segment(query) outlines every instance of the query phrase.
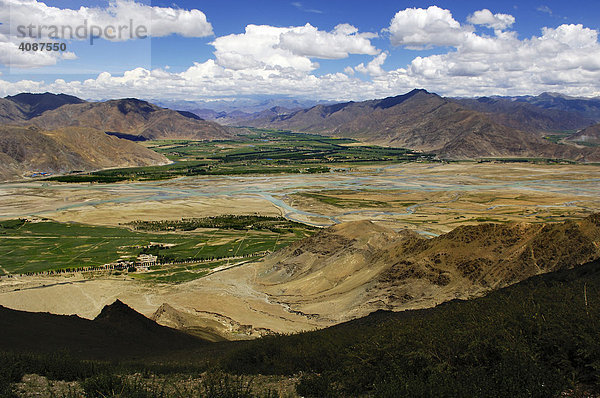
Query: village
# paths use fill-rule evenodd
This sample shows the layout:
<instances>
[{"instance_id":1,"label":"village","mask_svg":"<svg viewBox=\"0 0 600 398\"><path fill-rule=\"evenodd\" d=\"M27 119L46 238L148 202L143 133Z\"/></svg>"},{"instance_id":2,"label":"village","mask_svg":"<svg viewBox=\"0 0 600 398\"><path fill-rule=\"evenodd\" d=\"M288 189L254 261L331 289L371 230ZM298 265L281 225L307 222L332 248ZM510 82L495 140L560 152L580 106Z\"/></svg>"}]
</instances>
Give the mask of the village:
<instances>
[{"instance_id":1,"label":"village","mask_svg":"<svg viewBox=\"0 0 600 398\"><path fill-rule=\"evenodd\" d=\"M138 255L135 260L123 259L97 266L91 266L69 267L37 272L29 272L17 274L7 273L4 275L0 275L0 279L20 278L34 276L48 276L103 271L107 272L114 271L126 271L130 273L148 272L152 269L177 265L194 265L206 263L220 262L227 261L227 264L216 267L210 271L219 271L229 268L229 266L236 266L240 263L229 264L230 261L241 260L251 257L264 257L272 252L267 250L255 253L219 258L195 259L189 259L174 261L160 262L157 255L143 253Z\"/></svg>"}]
</instances>

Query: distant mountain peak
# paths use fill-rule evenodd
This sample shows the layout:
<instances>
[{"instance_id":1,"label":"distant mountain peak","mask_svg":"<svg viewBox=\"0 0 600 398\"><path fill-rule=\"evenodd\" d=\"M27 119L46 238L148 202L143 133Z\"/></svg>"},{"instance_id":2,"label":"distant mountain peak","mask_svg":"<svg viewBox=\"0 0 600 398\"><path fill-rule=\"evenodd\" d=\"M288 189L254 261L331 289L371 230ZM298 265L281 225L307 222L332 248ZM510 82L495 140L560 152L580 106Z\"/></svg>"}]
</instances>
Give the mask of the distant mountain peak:
<instances>
[{"instance_id":1,"label":"distant mountain peak","mask_svg":"<svg viewBox=\"0 0 600 398\"><path fill-rule=\"evenodd\" d=\"M10 101L17 105L17 106L26 118L32 118L38 116L47 111L56 109L64 105L71 104L79 104L87 102L77 97L65 94L55 94L47 92L45 93L22 93L5 97L5 99Z\"/></svg>"},{"instance_id":2,"label":"distant mountain peak","mask_svg":"<svg viewBox=\"0 0 600 398\"><path fill-rule=\"evenodd\" d=\"M134 112L142 114L146 114L151 113L157 110L157 107L153 105L146 101L135 98L123 98L125 99L114 100L117 104L117 108L122 114L126 115L131 112Z\"/></svg>"},{"instance_id":3,"label":"distant mountain peak","mask_svg":"<svg viewBox=\"0 0 600 398\"><path fill-rule=\"evenodd\" d=\"M65 102L72 103L82 103L86 101L72 95L62 94L56 94L48 92L44 93L21 93L11 96L6 96L5 99L24 104L32 105L38 102L42 99L61 99Z\"/></svg>"},{"instance_id":4,"label":"distant mountain peak","mask_svg":"<svg viewBox=\"0 0 600 398\"><path fill-rule=\"evenodd\" d=\"M375 106L375 108L385 109L390 108L403 102L419 94L434 95L423 89L414 89L409 92L405 94L386 98L379 100Z\"/></svg>"}]
</instances>

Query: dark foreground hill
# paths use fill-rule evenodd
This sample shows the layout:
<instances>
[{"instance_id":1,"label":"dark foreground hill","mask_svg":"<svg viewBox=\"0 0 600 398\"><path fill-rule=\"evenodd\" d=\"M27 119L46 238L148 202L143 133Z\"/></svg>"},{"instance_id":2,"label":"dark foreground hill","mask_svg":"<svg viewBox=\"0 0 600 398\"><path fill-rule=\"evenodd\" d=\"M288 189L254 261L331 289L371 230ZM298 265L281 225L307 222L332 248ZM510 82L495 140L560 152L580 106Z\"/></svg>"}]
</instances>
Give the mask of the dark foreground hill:
<instances>
[{"instance_id":1,"label":"dark foreground hill","mask_svg":"<svg viewBox=\"0 0 600 398\"><path fill-rule=\"evenodd\" d=\"M113 304L106 306L93 321L75 316L54 315L47 313L35 313L13 310L0 306L0 351L43 353L67 352L76 357L88 359L127 359L157 357L183 350L197 349L207 342L178 331L162 326L138 313L117 299Z\"/></svg>"}]
</instances>

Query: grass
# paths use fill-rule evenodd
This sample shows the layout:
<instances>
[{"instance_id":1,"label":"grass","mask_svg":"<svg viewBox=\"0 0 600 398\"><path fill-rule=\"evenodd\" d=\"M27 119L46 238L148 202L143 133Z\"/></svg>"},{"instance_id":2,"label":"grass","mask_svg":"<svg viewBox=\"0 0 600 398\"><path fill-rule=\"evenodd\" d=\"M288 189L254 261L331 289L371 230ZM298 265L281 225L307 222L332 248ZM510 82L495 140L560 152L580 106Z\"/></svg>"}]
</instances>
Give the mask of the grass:
<instances>
[{"instance_id":1,"label":"grass","mask_svg":"<svg viewBox=\"0 0 600 398\"><path fill-rule=\"evenodd\" d=\"M403 148L389 148L373 146L347 146L357 142L351 139L323 137L319 135L278 131L253 129L251 134L239 135L236 140L202 141L166 140L143 142L146 146L163 155L175 163L167 165L104 170L91 173L49 177L51 181L82 183L88 182L109 183L130 180L160 180L183 176L208 175L227 175L301 173L329 173L333 167L348 167L353 164L378 163L395 163L411 161L434 161L434 155L426 155Z\"/></svg>"},{"instance_id":2,"label":"grass","mask_svg":"<svg viewBox=\"0 0 600 398\"><path fill-rule=\"evenodd\" d=\"M0 222L0 275L8 273L19 274L86 267L95 267L124 258L134 259L141 253L153 253L166 262L197 261L211 260L207 264L201 263L198 268L209 268L220 265L219 259L233 257L248 257L267 251L273 251L312 233L312 228L294 222L292 229L271 230L267 229L228 229L225 224L214 225L214 228L206 228L199 231L134 231L128 228L99 226L71 223L59 223L51 221L31 222L23 220L10 220ZM171 271L171 277L161 281L170 281L177 282L201 277L207 272L185 269ZM285 220L275 220L277 226L286 226ZM267 226L274 228L275 224Z\"/></svg>"}]
</instances>

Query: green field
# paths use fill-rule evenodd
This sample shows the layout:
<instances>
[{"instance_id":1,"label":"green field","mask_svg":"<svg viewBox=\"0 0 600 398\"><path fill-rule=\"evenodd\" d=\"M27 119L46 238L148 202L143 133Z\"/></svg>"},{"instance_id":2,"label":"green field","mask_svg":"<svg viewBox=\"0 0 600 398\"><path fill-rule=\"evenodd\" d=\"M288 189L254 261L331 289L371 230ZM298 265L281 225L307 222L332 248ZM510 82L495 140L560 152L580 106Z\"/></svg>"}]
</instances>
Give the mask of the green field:
<instances>
[{"instance_id":1,"label":"green field","mask_svg":"<svg viewBox=\"0 0 600 398\"><path fill-rule=\"evenodd\" d=\"M23 220L10 220L0 222L0 275L17 274L100 266L121 259L134 259L141 253L157 254L162 262L176 262L189 261L196 262L196 265L182 265L161 266L149 273L147 278L155 276L161 281L177 281L193 279L204 275L208 269L233 261L233 257L243 257L234 261L242 261L261 254L266 251L273 251L310 234L312 229L297 223L291 223L286 226L286 221L278 220L278 225L287 227L272 231L266 228L244 229L230 229L225 225L197 230L172 232L131 230L126 228L95 226L71 223L64 224L50 221L30 222Z\"/></svg>"},{"instance_id":2,"label":"green field","mask_svg":"<svg viewBox=\"0 0 600 398\"><path fill-rule=\"evenodd\" d=\"M250 134L241 134L234 140L208 141L163 140L157 141L147 141L142 144L174 161L171 165L127 168L107 170L90 173L51 177L49 180L65 182L93 182L110 183L129 180L160 180L182 176L205 175L228 175L298 173L323 173L357 164L374 163L397 163L411 161L433 161L435 156L423 154L406 149L359 145L355 140L343 138L331 138L318 135L256 129Z\"/></svg>"}]
</instances>

